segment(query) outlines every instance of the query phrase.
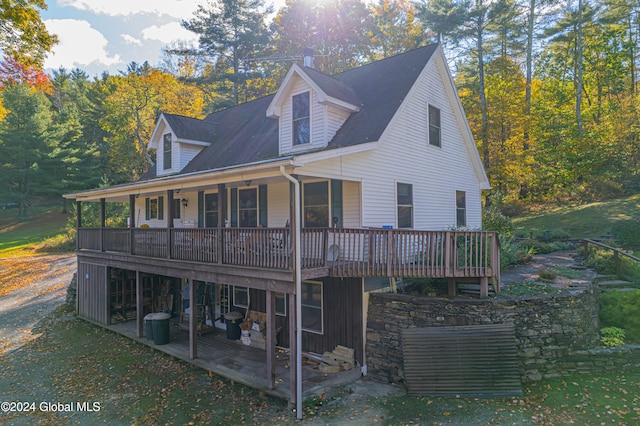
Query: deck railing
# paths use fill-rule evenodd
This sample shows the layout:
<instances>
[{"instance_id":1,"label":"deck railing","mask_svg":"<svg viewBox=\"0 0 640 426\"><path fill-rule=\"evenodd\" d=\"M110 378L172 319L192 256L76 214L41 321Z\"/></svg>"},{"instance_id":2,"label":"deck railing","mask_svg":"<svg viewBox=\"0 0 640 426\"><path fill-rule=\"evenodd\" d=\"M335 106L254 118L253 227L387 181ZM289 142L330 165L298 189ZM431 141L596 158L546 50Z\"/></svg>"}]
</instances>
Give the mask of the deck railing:
<instances>
[{"instance_id":1,"label":"deck railing","mask_svg":"<svg viewBox=\"0 0 640 426\"><path fill-rule=\"evenodd\" d=\"M423 231L417 230L331 228L304 228L301 233L302 269L327 268L332 276L427 277L498 277L500 260L497 234L493 232ZM155 228L79 228L77 241L78 249L117 252L140 256L188 261L284 270L292 270L292 242L289 228Z\"/></svg>"}]
</instances>

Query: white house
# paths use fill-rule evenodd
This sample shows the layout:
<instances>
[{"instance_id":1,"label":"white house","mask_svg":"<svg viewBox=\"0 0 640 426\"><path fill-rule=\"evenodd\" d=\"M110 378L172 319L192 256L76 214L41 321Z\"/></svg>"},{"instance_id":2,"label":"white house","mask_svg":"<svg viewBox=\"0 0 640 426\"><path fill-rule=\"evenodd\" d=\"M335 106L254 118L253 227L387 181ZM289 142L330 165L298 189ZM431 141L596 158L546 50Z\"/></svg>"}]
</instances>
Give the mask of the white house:
<instances>
[{"instance_id":1,"label":"white house","mask_svg":"<svg viewBox=\"0 0 640 426\"><path fill-rule=\"evenodd\" d=\"M230 311L263 313L266 324L267 390L277 389L272 366L276 333L279 346L288 347L298 360L291 367L301 368L301 351L322 353L339 345L354 349L356 360L366 373L366 278L423 277L448 277L452 294L458 279L476 278L486 295L488 282L499 276L498 245L494 234L481 231L481 192L490 186L440 46L430 45L329 77L308 66L293 65L275 94L211 114L202 120L167 114L160 116L148 147L157 151L156 169L137 182L70 194L78 203L79 219L83 202L130 202L130 228L104 228L89 228L78 225L79 315L105 325L113 324L114 311L125 310L123 317L135 320L138 338L143 335L143 316L154 309L158 296L174 295L167 309L177 321L184 313L186 298L208 306L211 318L202 325L226 327L220 318ZM196 350L196 319L190 322L191 358L208 356ZM291 382L301 387L301 371L291 372ZM300 404L300 387L288 396Z\"/></svg>"}]
</instances>

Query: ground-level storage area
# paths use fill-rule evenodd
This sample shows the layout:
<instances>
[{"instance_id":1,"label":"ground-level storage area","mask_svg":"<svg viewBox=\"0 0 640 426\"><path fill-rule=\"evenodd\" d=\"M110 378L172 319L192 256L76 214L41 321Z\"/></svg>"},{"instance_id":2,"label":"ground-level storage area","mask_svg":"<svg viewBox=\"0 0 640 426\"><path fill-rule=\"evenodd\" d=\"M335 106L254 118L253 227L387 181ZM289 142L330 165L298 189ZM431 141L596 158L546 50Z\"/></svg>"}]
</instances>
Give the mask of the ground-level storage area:
<instances>
[{"instance_id":1,"label":"ground-level storage area","mask_svg":"<svg viewBox=\"0 0 640 426\"><path fill-rule=\"evenodd\" d=\"M229 277L220 274L158 267L158 273L153 273L153 267L106 261L101 264L93 263L79 255L78 263L79 276L77 309L80 316L119 332L126 330L126 334L154 347L167 346L166 352L171 353L170 345L177 342L188 347L182 356L198 366L206 358L211 371L226 371L225 377L233 377L238 362L227 362L228 356L211 356L211 338L231 344L235 351L257 351L262 359L260 371L254 372L264 378L268 388L273 389L283 380L277 366L282 353L296 361L296 295L294 282L273 281L267 273L264 279ZM321 277L302 281L300 294L302 331L301 348L305 366L320 372L319 368L327 363L336 363L360 377L364 357L363 278L339 278ZM157 339L149 335L157 324L149 314L165 313L168 317L167 336ZM353 361L334 358L341 355L344 347ZM295 394L294 384L286 388L290 396ZM287 377L295 382L295 374L288 370ZM295 368L295 362L286 364L288 368ZM322 373L328 380L332 374ZM308 379L303 376L302 380L308 384Z\"/></svg>"}]
</instances>

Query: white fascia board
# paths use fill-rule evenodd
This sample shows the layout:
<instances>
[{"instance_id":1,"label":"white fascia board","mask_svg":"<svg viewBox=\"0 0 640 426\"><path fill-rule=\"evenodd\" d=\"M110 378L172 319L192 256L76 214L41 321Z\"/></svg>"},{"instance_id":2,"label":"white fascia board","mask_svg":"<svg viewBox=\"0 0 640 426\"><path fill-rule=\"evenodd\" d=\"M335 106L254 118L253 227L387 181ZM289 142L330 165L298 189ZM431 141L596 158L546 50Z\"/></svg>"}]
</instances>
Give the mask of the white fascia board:
<instances>
[{"instance_id":1,"label":"white fascia board","mask_svg":"<svg viewBox=\"0 0 640 426\"><path fill-rule=\"evenodd\" d=\"M491 187L476 145L475 140L462 105L460 99L459 95L449 68L446 64L446 59L440 45L436 52L439 59L435 60L435 64L445 75L449 83L445 88L448 95L454 106L454 113L461 128L461 132L464 140L467 151L481 190L489 190Z\"/></svg>"},{"instance_id":2,"label":"white fascia board","mask_svg":"<svg viewBox=\"0 0 640 426\"><path fill-rule=\"evenodd\" d=\"M287 74L272 101L267 109L266 115L270 118L279 118L281 111L281 106L286 89L294 74L296 74L306 82L318 95L318 102L321 104L329 103L349 112L358 112L360 107L327 95L304 71L300 66L294 63Z\"/></svg>"},{"instance_id":3,"label":"white fascia board","mask_svg":"<svg viewBox=\"0 0 640 426\"><path fill-rule=\"evenodd\" d=\"M293 165L297 167L303 167L305 163L310 163L334 158L354 154L372 150L378 146L378 141L368 142L344 148L335 148L307 154L296 155L294 160Z\"/></svg>"},{"instance_id":4,"label":"white fascia board","mask_svg":"<svg viewBox=\"0 0 640 426\"><path fill-rule=\"evenodd\" d=\"M158 134L161 123L164 123L165 126L172 134L173 132L166 119L164 116L164 112L163 114L162 112L156 123L156 125L153 131L148 143L147 144L148 148L157 148L157 145L153 142L158 136Z\"/></svg>"},{"instance_id":5,"label":"white fascia board","mask_svg":"<svg viewBox=\"0 0 640 426\"><path fill-rule=\"evenodd\" d=\"M177 139L176 142L179 143L193 145L207 147L212 144L209 142L195 140L183 139Z\"/></svg>"},{"instance_id":6,"label":"white fascia board","mask_svg":"<svg viewBox=\"0 0 640 426\"><path fill-rule=\"evenodd\" d=\"M75 199L79 201L97 201L101 198L122 198L131 195L139 195L160 192L170 189L186 189L210 184L217 181L221 183L225 181L246 180L256 174L273 169L275 175L279 175L279 166L292 167L294 164L291 157L263 161L213 170L199 171L181 175L173 175L161 177L141 182L129 183L62 195L67 199Z\"/></svg>"}]
</instances>

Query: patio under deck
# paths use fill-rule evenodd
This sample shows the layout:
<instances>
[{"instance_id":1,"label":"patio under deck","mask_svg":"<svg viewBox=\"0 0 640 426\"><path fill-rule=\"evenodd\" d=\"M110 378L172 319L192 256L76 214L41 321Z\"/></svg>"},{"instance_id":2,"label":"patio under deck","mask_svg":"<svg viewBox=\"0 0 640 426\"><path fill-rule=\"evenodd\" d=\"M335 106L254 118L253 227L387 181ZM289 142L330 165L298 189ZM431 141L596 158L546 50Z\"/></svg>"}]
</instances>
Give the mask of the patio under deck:
<instances>
[{"instance_id":1,"label":"patio under deck","mask_svg":"<svg viewBox=\"0 0 640 426\"><path fill-rule=\"evenodd\" d=\"M178 327L173 318L170 324L170 343L156 346L152 340L137 337L136 321L113 324L106 328L155 349L208 371L263 392L268 395L290 401L290 364L288 351L277 350L274 366L275 370L274 389L269 390L266 386L266 351L242 344L240 340L227 340L225 330L213 329L208 333L197 337L198 358L191 360L189 352L189 332ZM324 373L310 365L303 365L302 374L303 400L329 391L334 388L354 382L361 377L360 365L356 365L352 370L338 373Z\"/></svg>"}]
</instances>

